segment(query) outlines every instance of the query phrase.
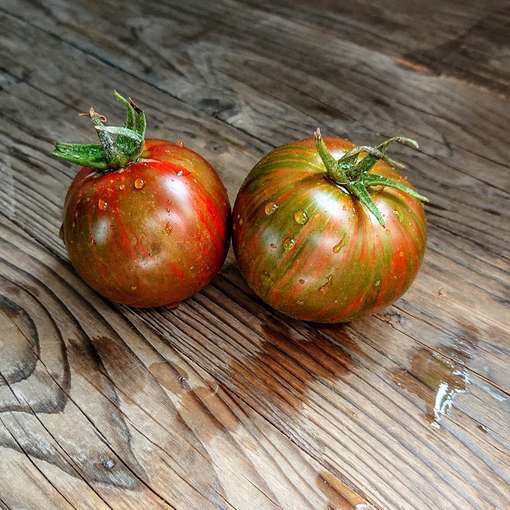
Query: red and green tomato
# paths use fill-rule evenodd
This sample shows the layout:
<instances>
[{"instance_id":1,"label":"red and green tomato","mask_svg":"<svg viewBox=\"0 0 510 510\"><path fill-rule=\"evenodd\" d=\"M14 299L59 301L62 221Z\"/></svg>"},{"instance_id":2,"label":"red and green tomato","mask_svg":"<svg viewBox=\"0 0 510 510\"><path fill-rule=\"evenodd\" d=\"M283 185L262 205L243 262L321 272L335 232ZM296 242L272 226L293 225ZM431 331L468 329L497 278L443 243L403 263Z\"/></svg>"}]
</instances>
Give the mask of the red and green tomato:
<instances>
[{"instance_id":1,"label":"red and green tomato","mask_svg":"<svg viewBox=\"0 0 510 510\"><path fill-rule=\"evenodd\" d=\"M405 178L399 174L384 153L389 143L383 144L371 154L356 149L351 142L338 138L321 139L319 134L316 140L308 139L278 147L259 161L247 177L238 194L233 211L233 245L241 272L249 285L262 300L280 312L298 319L329 323L347 321L387 306L400 297L411 285L423 260L427 234L427 228L421 196L414 192Z\"/></svg>"},{"instance_id":2,"label":"red and green tomato","mask_svg":"<svg viewBox=\"0 0 510 510\"><path fill-rule=\"evenodd\" d=\"M213 167L201 156L189 148L163 140L143 139L145 124L143 113L130 101L127 127L99 131L104 135L117 134L122 145L117 153L107 155L104 144L93 147L80 145L57 144L57 157L84 164L72 182L66 197L63 224L61 232L72 264L83 279L100 294L112 301L138 307L173 305L191 296L207 284L220 269L225 259L230 237L230 208L226 190ZM92 110L90 114L94 123L103 129L103 119ZM137 115L141 139L123 129L137 130ZM111 161L115 156L119 161L112 166Z\"/></svg>"}]
</instances>

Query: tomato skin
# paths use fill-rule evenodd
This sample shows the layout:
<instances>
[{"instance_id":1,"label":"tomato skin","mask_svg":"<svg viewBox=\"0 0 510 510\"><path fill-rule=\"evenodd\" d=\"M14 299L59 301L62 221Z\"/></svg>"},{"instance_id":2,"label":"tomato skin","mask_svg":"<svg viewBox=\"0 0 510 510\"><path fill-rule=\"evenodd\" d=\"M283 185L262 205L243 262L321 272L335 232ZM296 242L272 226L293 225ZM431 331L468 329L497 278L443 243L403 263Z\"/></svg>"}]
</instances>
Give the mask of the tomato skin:
<instances>
[{"instance_id":1,"label":"tomato skin","mask_svg":"<svg viewBox=\"0 0 510 510\"><path fill-rule=\"evenodd\" d=\"M227 253L230 231L230 207L226 190L213 167L197 153L178 144L155 139L146 141L141 159L123 169L102 173L90 168L82 167L70 186L66 197L62 233L72 264L83 279L96 291L111 301L138 307L149 307L175 304L191 296L207 284L221 268Z\"/></svg>"},{"instance_id":2,"label":"tomato skin","mask_svg":"<svg viewBox=\"0 0 510 510\"><path fill-rule=\"evenodd\" d=\"M385 227L355 198L326 177L326 170L311 138L279 147L261 159L246 178L237 196L233 212L233 246L241 272L252 290L265 302L280 312L298 319L326 323L344 322L388 306L405 292L413 281L422 262L426 244L427 226L423 207L420 201L397 189L376 187L369 188L370 195L385 219ZM355 146L350 141L327 136L324 141L336 160ZM384 161L378 161L370 171L409 185L408 181Z\"/></svg>"}]
</instances>

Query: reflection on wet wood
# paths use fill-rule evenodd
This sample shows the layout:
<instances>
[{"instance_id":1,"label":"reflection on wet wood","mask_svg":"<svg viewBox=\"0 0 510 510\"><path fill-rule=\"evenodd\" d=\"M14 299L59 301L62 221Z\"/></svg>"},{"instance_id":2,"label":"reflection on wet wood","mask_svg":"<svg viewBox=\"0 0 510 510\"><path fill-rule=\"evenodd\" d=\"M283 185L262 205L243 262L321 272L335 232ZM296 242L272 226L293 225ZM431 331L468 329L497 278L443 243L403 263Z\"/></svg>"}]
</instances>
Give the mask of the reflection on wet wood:
<instances>
[{"instance_id":1,"label":"reflection on wet wood","mask_svg":"<svg viewBox=\"0 0 510 510\"><path fill-rule=\"evenodd\" d=\"M0 508L57 509L63 508L290 509L506 509L510 500L509 258L508 131L510 112L505 96L510 74L504 59L508 9L495 2L437 2L402 7L401 0L391 0L385 8L360 2L268 2L174 2L114 3L7 0L0 7L0 96L3 114L0 135ZM181 140L217 164L232 199L245 174L261 155L277 144L309 135L316 127L371 143L398 130L419 138L424 152L406 155L411 179L433 200L427 209L431 238L423 270L405 298L378 315L336 327L299 323L275 314L251 294L230 257L222 272L206 289L177 308L136 311L106 303L83 284L70 267L58 233L63 197L75 170L48 157L52 139L89 137L88 128L73 116L93 104L100 110L110 111L112 87L133 95L146 108L153 136Z\"/></svg>"},{"instance_id":2,"label":"reflection on wet wood","mask_svg":"<svg viewBox=\"0 0 510 510\"><path fill-rule=\"evenodd\" d=\"M466 386L469 382L468 377L464 369L443 356L425 349L420 349L413 356L411 361L410 370L398 369L393 373L393 380L401 387L417 396L426 403L426 416L435 427L439 428L442 416L452 407L454 397L459 393L466 392Z\"/></svg>"}]
</instances>

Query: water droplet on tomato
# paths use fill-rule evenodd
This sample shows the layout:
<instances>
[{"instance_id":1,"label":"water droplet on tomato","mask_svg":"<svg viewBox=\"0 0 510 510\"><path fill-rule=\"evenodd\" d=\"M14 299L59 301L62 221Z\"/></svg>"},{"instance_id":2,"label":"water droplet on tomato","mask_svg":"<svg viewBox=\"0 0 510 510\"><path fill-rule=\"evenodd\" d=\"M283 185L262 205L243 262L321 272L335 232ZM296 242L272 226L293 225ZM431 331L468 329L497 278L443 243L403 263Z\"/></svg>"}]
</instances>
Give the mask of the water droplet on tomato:
<instances>
[{"instance_id":1,"label":"water droplet on tomato","mask_svg":"<svg viewBox=\"0 0 510 510\"><path fill-rule=\"evenodd\" d=\"M265 209L265 213L266 215L270 215L274 213L278 208L279 207L277 203L273 202L270 202L266 204Z\"/></svg>"},{"instance_id":2,"label":"water droplet on tomato","mask_svg":"<svg viewBox=\"0 0 510 510\"><path fill-rule=\"evenodd\" d=\"M301 278L297 281L299 281L299 284L303 285L305 282L306 281L302 278Z\"/></svg>"},{"instance_id":3,"label":"water droplet on tomato","mask_svg":"<svg viewBox=\"0 0 510 510\"><path fill-rule=\"evenodd\" d=\"M340 241L336 244L333 247L333 252L335 253L339 253L341 249L345 246L346 243L345 234Z\"/></svg>"},{"instance_id":4,"label":"water droplet on tomato","mask_svg":"<svg viewBox=\"0 0 510 510\"><path fill-rule=\"evenodd\" d=\"M135 189L139 190L143 188L145 184L144 180L142 178L138 178L134 181L134 185Z\"/></svg>"},{"instance_id":5,"label":"water droplet on tomato","mask_svg":"<svg viewBox=\"0 0 510 510\"><path fill-rule=\"evenodd\" d=\"M297 304L301 306L304 305L304 300L300 299L298 301L297 299Z\"/></svg>"},{"instance_id":6,"label":"water droplet on tomato","mask_svg":"<svg viewBox=\"0 0 510 510\"><path fill-rule=\"evenodd\" d=\"M183 171L181 170L179 170L177 174L177 176L182 176L183 175Z\"/></svg>"},{"instance_id":7,"label":"water droplet on tomato","mask_svg":"<svg viewBox=\"0 0 510 510\"><path fill-rule=\"evenodd\" d=\"M108 203L105 201L101 199L99 199L98 204L99 209L102 210L106 210L108 206Z\"/></svg>"},{"instance_id":8,"label":"water droplet on tomato","mask_svg":"<svg viewBox=\"0 0 510 510\"><path fill-rule=\"evenodd\" d=\"M285 251L288 251L292 249L295 245L295 240L291 238L286 238L283 243L283 247Z\"/></svg>"},{"instance_id":9,"label":"water droplet on tomato","mask_svg":"<svg viewBox=\"0 0 510 510\"><path fill-rule=\"evenodd\" d=\"M125 184L120 184L118 188L120 191L124 190L125 188Z\"/></svg>"},{"instance_id":10,"label":"water droplet on tomato","mask_svg":"<svg viewBox=\"0 0 510 510\"><path fill-rule=\"evenodd\" d=\"M299 224L304 225L308 221L308 217L305 211L301 210L297 210L294 214L294 220Z\"/></svg>"},{"instance_id":11,"label":"water droplet on tomato","mask_svg":"<svg viewBox=\"0 0 510 510\"><path fill-rule=\"evenodd\" d=\"M270 285L272 282L270 274L266 271L265 271L261 273L262 284L265 285Z\"/></svg>"},{"instance_id":12,"label":"water droplet on tomato","mask_svg":"<svg viewBox=\"0 0 510 510\"><path fill-rule=\"evenodd\" d=\"M137 290L137 286L135 285L133 285L129 288L133 291Z\"/></svg>"},{"instance_id":13,"label":"water droplet on tomato","mask_svg":"<svg viewBox=\"0 0 510 510\"><path fill-rule=\"evenodd\" d=\"M321 293L325 293L330 285L332 280L332 275L328 275L326 282L319 288L319 290Z\"/></svg>"}]
</instances>

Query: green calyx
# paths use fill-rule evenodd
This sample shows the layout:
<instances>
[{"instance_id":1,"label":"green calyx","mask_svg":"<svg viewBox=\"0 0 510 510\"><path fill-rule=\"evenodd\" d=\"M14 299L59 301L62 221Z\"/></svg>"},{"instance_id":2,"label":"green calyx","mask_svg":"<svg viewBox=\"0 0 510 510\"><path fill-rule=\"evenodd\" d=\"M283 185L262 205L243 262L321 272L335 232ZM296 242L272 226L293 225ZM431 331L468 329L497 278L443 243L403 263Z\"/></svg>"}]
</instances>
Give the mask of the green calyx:
<instances>
[{"instance_id":1,"label":"green calyx","mask_svg":"<svg viewBox=\"0 0 510 510\"><path fill-rule=\"evenodd\" d=\"M358 198L363 205L376 217L380 224L384 227L384 219L374 202L367 188L371 186L383 186L392 187L404 192L421 201L428 202L427 198L402 183L374 173L369 172L378 160L383 160L395 168L406 168L403 164L393 160L386 155L386 149L394 142L406 145L415 149L419 147L416 141L408 138L398 136L390 138L375 147L363 146L356 146L345 154L338 160L333 157L323 140L319 129L314 132L317 150L326 168L328 177L336 183ZM359 153L367 153L363 158L359 160Z\"/></svg>"},{"instance_id":2,"label":"green calyx","mask_svg":"<svg viewBox=\"0 0 510 510\"><path fill-rule=\"evenodd\" d=\"M106 117L96 112L91 107L89 112L81 115L89 116L96 130L100 144L82 144L56 143L52 154L56 157L82 166L89 167L105 171L124 167L138 159L143 151L146 125L145 113L137 106L131 98L126 99L114 90L114 97L127 108L127 116L124 126L120 127L112 126L106 126Z\"/></svg>"}]
</instances>

